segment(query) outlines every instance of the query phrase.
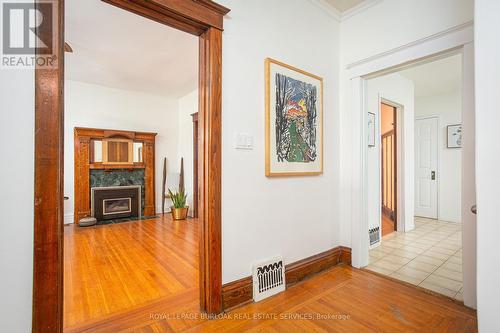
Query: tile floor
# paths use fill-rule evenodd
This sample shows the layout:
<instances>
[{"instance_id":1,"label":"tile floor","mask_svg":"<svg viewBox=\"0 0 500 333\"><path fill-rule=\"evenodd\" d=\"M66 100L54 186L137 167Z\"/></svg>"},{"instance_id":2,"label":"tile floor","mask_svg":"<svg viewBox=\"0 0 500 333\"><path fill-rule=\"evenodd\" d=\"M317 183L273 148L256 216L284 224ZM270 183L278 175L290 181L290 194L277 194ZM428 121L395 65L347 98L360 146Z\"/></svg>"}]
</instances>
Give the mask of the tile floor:
<instances>
[{"instance_id":1,"label":"tile floor","mask_svg":"<svg viewBox=\"0 0 500 333\"><path fill-rule=\"evenodd\" d=\"M400 233L394 232L383 237L381 245L370 251L370 263L367 269L419 286L461 301L463 300L462 287L462 224L446 222L430 219L415 217L415 229L407 233Z\"/></svg>"}]
</instances>

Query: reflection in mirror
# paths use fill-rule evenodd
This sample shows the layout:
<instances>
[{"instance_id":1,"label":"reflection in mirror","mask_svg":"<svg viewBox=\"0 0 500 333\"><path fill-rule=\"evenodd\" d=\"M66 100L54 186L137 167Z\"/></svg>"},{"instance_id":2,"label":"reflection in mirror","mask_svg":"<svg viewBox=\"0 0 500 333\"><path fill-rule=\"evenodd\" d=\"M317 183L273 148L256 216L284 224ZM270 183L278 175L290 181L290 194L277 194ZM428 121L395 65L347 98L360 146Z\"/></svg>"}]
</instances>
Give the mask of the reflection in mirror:
<instances>
[{"instance_id":1,"label":"reflection in mirror","mask_svg":"<svg viewBox=\"0 0 500 333\"><path fill-rule=\"evenodd\" d=\"M102 161L102 141L97 140L93 140L93 162L96 163L101 163Z\"/></svg>"},{"instance_id":2,"label":"reflection in mirror","mask_svg":"<svg viewBox=\"0 0 500 333\"><path fill-rule=\"evenodd\" d=\"M143 161L143 143L141 142L134 142L133 145L133 162L136 163L142 163Z\"/></svg>"}]
</instances>

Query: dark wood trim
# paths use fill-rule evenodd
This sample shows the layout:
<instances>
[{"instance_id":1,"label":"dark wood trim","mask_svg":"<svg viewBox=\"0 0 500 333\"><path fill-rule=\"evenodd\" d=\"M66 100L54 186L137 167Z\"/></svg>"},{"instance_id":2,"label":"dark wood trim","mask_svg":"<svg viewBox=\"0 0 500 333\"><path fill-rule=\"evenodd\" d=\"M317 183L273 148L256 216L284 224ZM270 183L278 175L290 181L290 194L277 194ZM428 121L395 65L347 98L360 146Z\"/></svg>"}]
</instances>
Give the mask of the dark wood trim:
<instances>
[{"instance_id":1,"label":"dark wood trim","mask_svg":"<svg viewBox=\"0 0 500 333\"><path fill-rule=\"evenodd\" d=\"M222 286L221 223L221 171L222 157L221 153L222 141L221 125L222 93L222 31L215 28L209 28L200 38L200 56L199 113L199 133L201 140L199 152L199 214L204 222L200 234L200 287L201 309L209 313L219 313L223 310L222 305Z\"/></svg>"},{"instance_id":2,"label":"dark wood trim","mask_svg":"<svg viewBox=\"0 0 500 333\"><path fill-rule=\"evenodd\" d=\"M398 167L397 160L398 156L397 133L397 112L398 108L389 104L381 102L381 104L393 108L393 129L381 135L381 185L382 211L384 215L394 222L394 231L397 231L397 206L398 180L397 173ZM385 206L383 200L384 196L384 192L383 187L385 179L384 175L385 175L383 166L385 166L383 162L385 157L383 151L384 153L383 145L384 139L393 136L391 143L393 145L394 155L394 164L393 177L394 187L391 191L393 195L394 199L393 205L392 209Z\"/></svg>"},{"instance_id":3,"label":"dark wood trim","mask_svg":"<svg viewBox=\"0 0 500 333\"><path fill-rule=\"evenodd\" d=\"M287 288L292 286L303 280L311 277L321 272L329 269L341 263L351 265L351 248L340 246L335 248L290 264L286 265L285 276ZM223 303L224 310L230 309L252 302L253 296L253 284L252 277L246 277L239 280L232 282L223 285L222 289Z\"/></svg>"},{"instance_id":4,"label":"dark wood trim","mask_svg":"<svg viewBox=\"0 0 500 333\"><path fill-rule=\"evenodd\" d=\"M198 166L199 160L198 156L199 152L199 135L198 130L199 132L198 112L191 115L193 122L193 205L192 209L194 218L199 218L199 193L198 189L199 183L198 179L199 175Z\"/></svg>"},{"instance_id":5,"label":"dark wood trim","mask_svg":"<svg viewBox=\"0 0 500 333\"><path fill-rule=\"evenodd\" d=\"M223 31L223 16L230 12L227 8L209 0L101 0L103 1L126 10L155 21L192 34L199 36L212 27Z\"/></svg>"},{"instance_id":6,"label":"dark wood trim","mask_svg":"<svg viewBox=\"0 0 500 333\"><path fill-rule=\"evenodd\" d=\"M200 124L199 133L201 141L199 159L200 180L199 187L200 201L199 214L202 218L200 253L200 279L201 309L212 314L220 313L222 309L221 228L221 149L222 41L223 16L228 13L228 9L209 0L106 0L108 3L175 28L200 36L199 101ZM54 41L58 66L52 69L36 68L35 79L35 178L34 201L34 267L32 332L60 333L63 329L63 230L64 130L64 0L50 0L57 9L54 19L57 23L58 30L52 36L50 31L39 31L39 34L49 38L56 36ZM35 0L35 5L44 10L39 5L47 1Z\"/></svg>"},{"instance_id":7,"label":"dark wood trim","mask_svg":"<svg viewBox=\"0 0 500 333\"><path fill-rule=\"evenodd\" d=\"M51 0L58 15L52 19L57 21L57 31L52 32L38 29L37 33L43 41L58 36L53 42L57 66L52 69L36 67L35 74L35 148L34 169L35 173L34 204L34 236L33 299L32 332L62 332L63 308L63 230L64 220L63 216L64 194L63 180L64 176L64 59L64 15L64 1ZM48 7L40 6L40 1L35 1L35 5L43 14Z\"/></svg>"}]
</instances>

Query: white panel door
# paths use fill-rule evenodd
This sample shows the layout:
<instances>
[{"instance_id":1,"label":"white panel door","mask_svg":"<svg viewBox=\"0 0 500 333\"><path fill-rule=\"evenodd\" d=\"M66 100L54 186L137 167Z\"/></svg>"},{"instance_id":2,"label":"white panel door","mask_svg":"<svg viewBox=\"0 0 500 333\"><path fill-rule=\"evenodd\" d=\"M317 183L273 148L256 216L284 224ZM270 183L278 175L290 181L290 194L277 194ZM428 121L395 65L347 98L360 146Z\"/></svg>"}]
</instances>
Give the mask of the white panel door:
<instances>
[{"instance_id":1,"label":"white panel door","mask_svg":"<svg viewBox=\"0 0 500 333\"><path fill-rule=\"evenodd\" d=\"M437 185L438 147L438 118L428 118L415 120L415 216L418 216L438 219L438 189Z\"/></svg>"}]
</instances>

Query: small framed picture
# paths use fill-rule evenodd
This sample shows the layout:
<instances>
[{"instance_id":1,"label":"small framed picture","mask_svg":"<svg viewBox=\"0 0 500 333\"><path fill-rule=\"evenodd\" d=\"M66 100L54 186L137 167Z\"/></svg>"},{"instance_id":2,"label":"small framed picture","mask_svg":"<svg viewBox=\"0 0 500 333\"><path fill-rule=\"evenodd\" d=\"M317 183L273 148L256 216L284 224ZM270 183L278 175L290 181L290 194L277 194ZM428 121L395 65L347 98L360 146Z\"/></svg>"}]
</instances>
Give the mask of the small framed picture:
<instances>
[{"instance_id":1,"label":"small framed picture","mask_svg":"<svg viewBox=\"0 0 500 333\"><path fill-rule=\"evenodd\" d=\"M375 147L376 143L375 144L376 133L376 129L375 122L376 117L374 113L368 112L368 146L371 147Z\"/></svg>"},{"instance_id":2,"label":"small framed picture","mask_svg":"<svg viewBox=\"0 0 500 333\"><path fill-rule=\"evenodd\" d=\"M447 126L447 148L461 148L462 146L462 126L461 124L457 124L455 125L451 125Z\"/></svg>"}]
</instances>

